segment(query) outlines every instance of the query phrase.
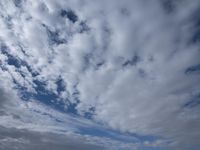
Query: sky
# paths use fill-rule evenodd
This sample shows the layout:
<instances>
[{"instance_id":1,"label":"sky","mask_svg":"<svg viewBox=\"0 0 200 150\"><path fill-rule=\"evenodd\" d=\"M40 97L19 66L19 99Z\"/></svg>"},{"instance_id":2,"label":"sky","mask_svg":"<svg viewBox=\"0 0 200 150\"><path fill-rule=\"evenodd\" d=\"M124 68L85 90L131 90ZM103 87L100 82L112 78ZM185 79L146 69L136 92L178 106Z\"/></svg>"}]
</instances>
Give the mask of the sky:
<instances>
[{"instance_id":1,"label":"sky","mask_svg":"<svg viewBox=\"0 0 200 150\"><path fill-rule=\"evenodd\" d=\"M200 0L89 0L0 0L0 150L137 150L199 150L200 144L200 17Z\"/></svg>"}]
</instances>

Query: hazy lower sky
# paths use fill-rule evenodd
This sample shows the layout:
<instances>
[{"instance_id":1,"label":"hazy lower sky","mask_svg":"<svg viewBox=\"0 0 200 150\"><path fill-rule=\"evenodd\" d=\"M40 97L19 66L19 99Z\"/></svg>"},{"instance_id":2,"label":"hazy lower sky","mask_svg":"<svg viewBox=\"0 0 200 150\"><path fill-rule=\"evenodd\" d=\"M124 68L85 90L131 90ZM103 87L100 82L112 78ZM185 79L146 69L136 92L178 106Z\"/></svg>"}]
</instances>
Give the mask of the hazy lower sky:
<instances>
[{"instance_id":1,"label":"hazy lower sky","mask_svg":"<svg viewBox=\"0 0 200 150\"><path fill-rule=\"evenodd\" d=\"M137 150L199 150L200 144L200 11L200 0L0 0L0 150Z\"/></svg>"}]
</instances>

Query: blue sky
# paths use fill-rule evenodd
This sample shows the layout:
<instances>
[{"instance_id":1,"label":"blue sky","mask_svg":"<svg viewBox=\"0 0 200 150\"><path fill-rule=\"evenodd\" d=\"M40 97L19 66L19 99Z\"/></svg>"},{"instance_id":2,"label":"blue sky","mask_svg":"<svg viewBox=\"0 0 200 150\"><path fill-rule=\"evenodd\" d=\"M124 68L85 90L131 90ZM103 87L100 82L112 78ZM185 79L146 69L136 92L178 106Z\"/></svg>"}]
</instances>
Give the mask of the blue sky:
<instances>
[{"instance_id":1,"label":"blue sky","mask_svg":"<svg viewBox=\"0 0 200 150\"><path fill-rule=\"evenodd\" d=\"M199 13L200 4L199 0L190 1L186 0L179 1L167 0L125 0L117 2L113 0L57 0L40 0L36 1L22 0L1 0L0 5L0 128L0 150L8 149L13 150L17 148L23 150L46 150L79 150L83 149L91 150L197 150L200 146L200 115L200 90L199 32Z\"/></svg>"}]
</instances>

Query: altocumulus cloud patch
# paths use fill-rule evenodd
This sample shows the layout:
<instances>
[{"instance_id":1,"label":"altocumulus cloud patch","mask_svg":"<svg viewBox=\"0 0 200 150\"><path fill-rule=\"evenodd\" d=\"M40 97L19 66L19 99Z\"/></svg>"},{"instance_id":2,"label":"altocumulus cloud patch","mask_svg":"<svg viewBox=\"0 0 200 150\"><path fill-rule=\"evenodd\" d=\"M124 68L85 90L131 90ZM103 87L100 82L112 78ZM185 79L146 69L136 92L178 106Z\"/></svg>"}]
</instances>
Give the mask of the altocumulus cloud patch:
<instances>
[{"instance_id":1,"label":"altocumulus cloud patch","mask_svg":"<svg viewBox=\"0 0 200 150\"><path fill-rule=\"evenodd\" d=\"M12 150L16 149L29 150L36 149L77 150L81 149L94 150L144 150L148 149L161 150L198 150L200 141L200 107L199 102L200 96L200 69L199 16L200 4L199 0L179 0L175 1L169 0L125 0L121 1L107 0L96 1L84 0L45 0L34 1L22 0L1 0L0 5L0 116L0 149Z\"/></svg>"}]
</instances>

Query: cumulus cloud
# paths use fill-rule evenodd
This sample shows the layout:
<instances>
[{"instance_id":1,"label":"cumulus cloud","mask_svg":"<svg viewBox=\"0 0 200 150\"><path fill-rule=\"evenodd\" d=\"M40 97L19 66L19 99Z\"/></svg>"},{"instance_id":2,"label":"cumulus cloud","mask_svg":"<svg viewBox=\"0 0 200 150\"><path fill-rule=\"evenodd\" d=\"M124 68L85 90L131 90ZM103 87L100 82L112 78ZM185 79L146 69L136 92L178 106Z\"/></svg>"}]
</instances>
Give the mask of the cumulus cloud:
<instances>
[{"instance_id":1,"label":"cumulus cloud","mask_svg":"<svg viewBox=\"0 0 200 150\"><path fill-rule=\"evenodd\" d=\"M143 146L159 147L175 149L190 149L198 147L200 142L199 128L200 124L199 111L199 92L200 87L199 68L199 38L199 18L198 14L200 5L198 0L191 2L187 0L179 0L175 1L169 0L132 0L126 0L117 2L113 0L91 1L87 0L29 1L23 0L17 1L0 1L0 41L1 47L0 60L2 86L0 103L10 106L8 99L5 103L5 95L12 95L13 103L21 103L21 98L29 101L22 108L28 112L32 110L37 111L35 119L27 121L32 125L38 118L42 120L40 107L45 108L41 103L50 104L62 104L65 109L69 111L73 109L73 113L79 116L88 117L93 121L117 131L144 136L158 137L158 141L142 141ZM46 123L53 123L53 127L49 130L58 126L64 129L63 125L69 123L65 120L61 126L54 122L51 117ZM48 98L41 94L42 92L53 96L53 100L44 100ZM49 113L62 118L67 116L59 115L51 108L53 112ZM78 128L76 123L71 122L72 126ZM25 118L33 114L26 113ZM46 124L41 123L37 129ZM17 127L23 122L21 119ZM10 121L5 120L4 125ZM75 131L71 128L67 130Z\"/></svg>"}]
</instances>

